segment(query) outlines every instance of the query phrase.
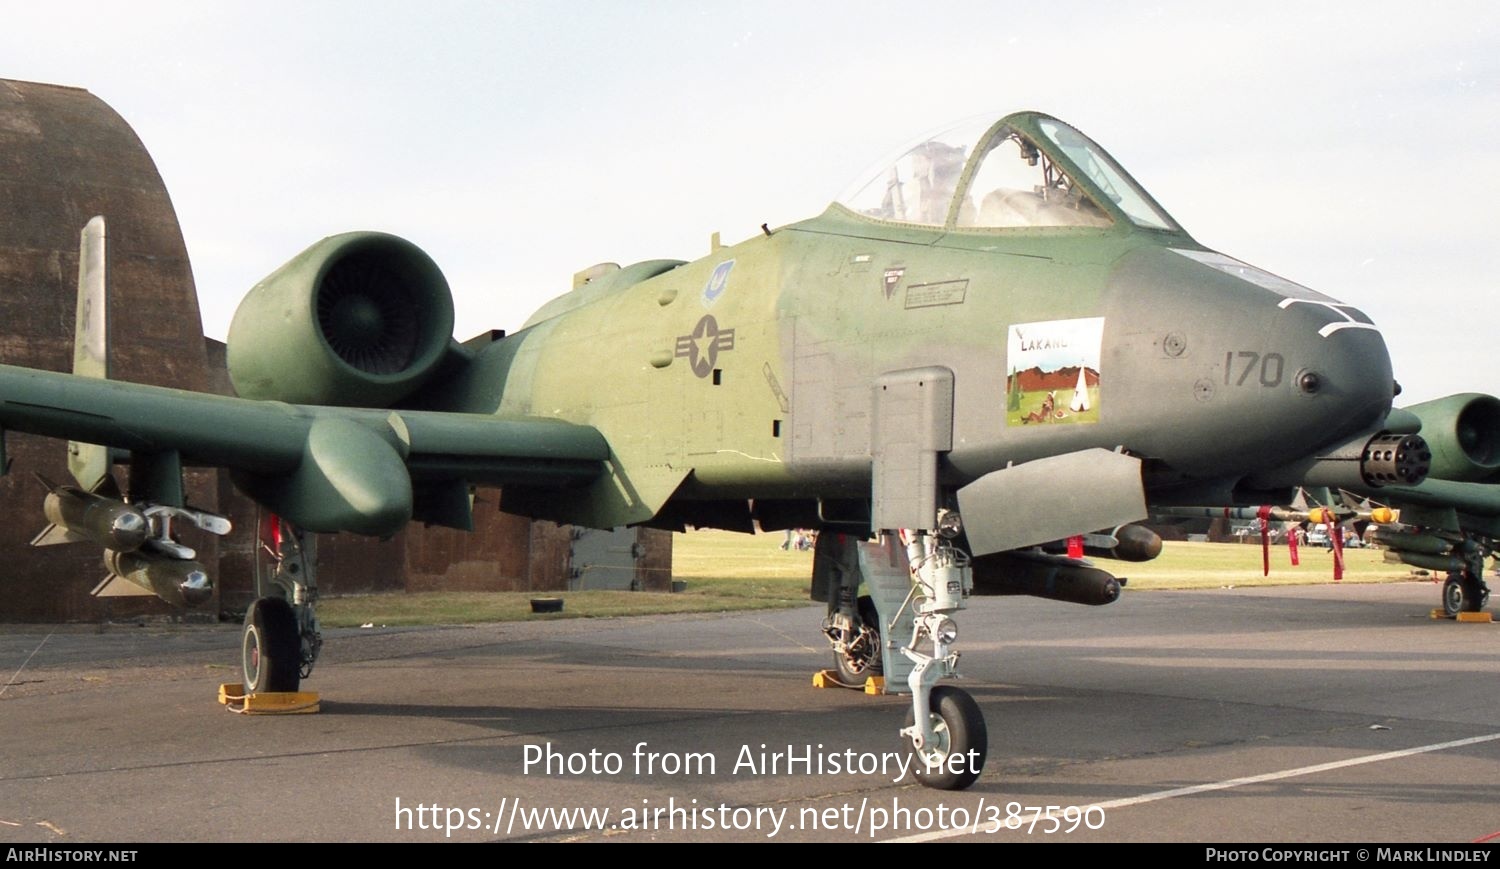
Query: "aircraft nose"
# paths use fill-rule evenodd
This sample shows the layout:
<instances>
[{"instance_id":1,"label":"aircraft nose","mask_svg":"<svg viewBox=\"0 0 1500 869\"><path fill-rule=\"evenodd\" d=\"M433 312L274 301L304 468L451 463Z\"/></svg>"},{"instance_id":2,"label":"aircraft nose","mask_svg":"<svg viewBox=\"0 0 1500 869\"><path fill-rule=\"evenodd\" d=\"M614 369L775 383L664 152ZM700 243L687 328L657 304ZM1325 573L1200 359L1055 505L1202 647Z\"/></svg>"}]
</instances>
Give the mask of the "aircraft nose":
<instances>
[{"instance_id":1,"label":"aircraft nose","mask_svg":"<svg viewBox=\"0 0 1500 869\"><path fill-rule=\"evenodd\" d=\"M1119 260L1112 275L1113 321L1123 346L1140 347L1137 365L1125 371L1142 387L1124 395L1154 409L1150 427L1128 433L1134 450L1159 457L1183 474L1207 476L1275 469L1376 428L1390 411L1394 388L1390 358L1382 335L1368 317L1354 308L1214 252L1173 250L1139 250ZM1169 427L1158 424L1167 417L1177 421Z\"/></svg>"},{"instance_id":2,"label":"aircraft nose","mask_svg":"<svg viewBox=\"0 0 1500 869\"><path fill-rule=\"evenodd\" d=\"M1280 311L1270 344L1272 348L1282 348L1290 402L1303 404L1332 435L1356 434L1376 427L1389 411L1394 394L1392 365L1383 337L1367 316L1352 307L1329 300L1285 298L1278 303Z\"/></svg>"}]
</instances>

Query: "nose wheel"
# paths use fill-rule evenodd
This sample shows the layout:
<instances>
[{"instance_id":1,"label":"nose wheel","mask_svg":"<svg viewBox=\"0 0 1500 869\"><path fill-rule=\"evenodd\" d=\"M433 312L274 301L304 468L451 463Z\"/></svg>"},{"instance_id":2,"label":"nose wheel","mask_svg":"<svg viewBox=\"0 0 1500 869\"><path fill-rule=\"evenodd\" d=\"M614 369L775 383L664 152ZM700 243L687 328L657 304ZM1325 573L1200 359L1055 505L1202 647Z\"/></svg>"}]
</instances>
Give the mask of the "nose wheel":
<instances>
[{"instance_id":1,"label":"nose wheel","mask_svg":"<svg viewBox=\"0 0 1500 869\"><path fill-rule=\"evenodd\" d=\"M937 681L956 675L959 653L952 649L959 631L952 615L964 608L973 585L969 555L952 543L951 537L921 532L903 531L913 589L909 600L915 612L911 642L900 651L914 665L906 681L912 693L912 703L900 734L913 760L912 769L918 781L933 789L962 790L977 781L987 757L987 728L978 705L966 691Z\"/></svg>"},{"instance_id":2,"label":"nose wheel","mask_svg":"<svg viewBox=\"0 0 1500 869\"><path fill-rule=\"evenodd\" d=\"M917 780L927 787L944 790L965 790L977 780L987 758L987 729L981 710L970 694L949 684L932 687L928 703L930 728L935 737L921 747L916 746L915 726L916 718L914 707L907 710L904 733L913 732L906 739L907 750L912 757L911 768Z\"/></svg>"}]
</instances>

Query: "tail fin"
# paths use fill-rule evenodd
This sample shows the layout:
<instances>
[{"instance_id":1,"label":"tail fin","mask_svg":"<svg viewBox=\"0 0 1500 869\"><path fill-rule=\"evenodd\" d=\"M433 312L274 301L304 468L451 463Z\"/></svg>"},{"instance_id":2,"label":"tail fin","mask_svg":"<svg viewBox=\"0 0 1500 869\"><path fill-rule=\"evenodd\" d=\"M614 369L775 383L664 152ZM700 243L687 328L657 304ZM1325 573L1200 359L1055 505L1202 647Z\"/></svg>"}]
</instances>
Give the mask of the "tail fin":
<instances>
[{"instance_id":1,"label":"tail fin","mask_svg":"<svg viewBox=\"0 0 1500 869\"><path fill-rule=\"evenodd\" d=\"M152 591L144 588L112 572L93 588L91 594L96 597L154 597L157 595Z\"/></svg>"},{"instance_id":2,"label":"tail fin","mask_svg":"<svg viewBox=\"0 0 1500 869\"><path fill-rule=\"evenodd\" d=\"M108 294L108 264L105 221L104 216L94 216L81 231L73 374L103 379L109 379ZM95 491L110 473L110 453L107 447L70 441L68 449L68 464L71 474L84 491Z\"/></svg>"}]
</instances>

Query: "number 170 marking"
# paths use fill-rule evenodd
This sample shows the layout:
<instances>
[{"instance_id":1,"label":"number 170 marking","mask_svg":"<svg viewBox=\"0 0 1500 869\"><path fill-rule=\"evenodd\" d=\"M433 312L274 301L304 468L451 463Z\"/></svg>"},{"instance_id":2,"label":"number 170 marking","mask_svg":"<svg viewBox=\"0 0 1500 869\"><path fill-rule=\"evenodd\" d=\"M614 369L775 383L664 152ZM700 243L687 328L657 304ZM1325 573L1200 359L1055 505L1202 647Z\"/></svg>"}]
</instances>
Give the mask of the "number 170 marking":
<instances>
[{"instance_id":1,"label":"number 170 marking","mask_svg":"<svg viewBox=\"0 0 1500 869\"><path fill-rule=\"evenodd\" d=\"M1258 371L1259 385L1267 388L1279 386L1282 382L1284 369L1284 357L1278 353L1268 353L1263 355L1254 351L1226 352L1224 384L1229 385L1244 386L1254 371ZM1237 364L1242 364L1237 378L1232 377Z\"/></svg>"}]
</instances>

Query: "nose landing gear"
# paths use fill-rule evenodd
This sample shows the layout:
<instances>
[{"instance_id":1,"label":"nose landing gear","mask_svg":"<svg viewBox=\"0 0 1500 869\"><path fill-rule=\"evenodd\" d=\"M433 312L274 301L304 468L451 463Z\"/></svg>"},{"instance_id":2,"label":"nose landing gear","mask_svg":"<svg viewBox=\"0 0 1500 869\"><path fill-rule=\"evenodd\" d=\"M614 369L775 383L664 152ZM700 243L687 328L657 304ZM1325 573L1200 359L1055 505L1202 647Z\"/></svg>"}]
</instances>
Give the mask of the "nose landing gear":
<instances>
[{"instance_id":1,"label":"nose landing gear","mask_svg":"<svg viewBox=\"0 0 1500 869\"><path fill-rule=\"evenodd\" d=\"M814 556L813 585L815 599L828 601L829 609L822 628L832 648L838 681L853 688L863 685L869 676L884 675L884 693L911 693L911 705L899 734L917 780L931 788L951 790L966 789L978 779L987 756L987 728L977 702L963 689L939 681L956 675L959 653L953 649L958 630L954 615L964 608L974 586L969 554L954 542L960 531L957 514L945 509L937 513L937 530L905 530L885 533L874 543L836 533L820 534ZM868 589L866 596L858 596L862 585Z\"/></svg>"},{"instance_id":2,"label":"nose landing gear","mask_svg":"<svg viewBox=\"0 0 1500 869\"><path fill-rule=\"evenodd\" d=\"M944 536L923 532L902 531L913 585L908 600L915 614L912 641L900 651L914 666L906 681L912 693L912 707L900 733L914 757L913 770L918 780L930 788L959 791L972 785L982 770L987 754L987 729L979 706L967 692L950 685L938 685L938 680L956 675L959 653L950 649L957 636L957 624L951 615L964 607L973 585L969 556ZM931 643L931 653L922 650L927 641Z\"/></svg>"}]
</instances>

